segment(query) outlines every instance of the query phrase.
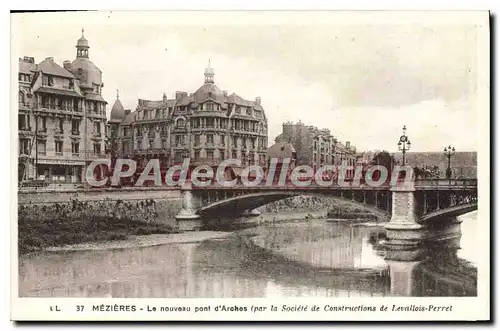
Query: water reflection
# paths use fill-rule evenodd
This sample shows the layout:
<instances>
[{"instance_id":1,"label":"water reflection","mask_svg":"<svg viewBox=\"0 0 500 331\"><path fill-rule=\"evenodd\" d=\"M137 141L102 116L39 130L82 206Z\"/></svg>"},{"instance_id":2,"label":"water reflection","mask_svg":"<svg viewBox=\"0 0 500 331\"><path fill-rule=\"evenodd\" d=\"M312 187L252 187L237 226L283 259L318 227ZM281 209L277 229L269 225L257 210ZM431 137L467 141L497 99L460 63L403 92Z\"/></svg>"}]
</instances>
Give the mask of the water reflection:
<instances>
[{"instance_id":1,"label":"water reflection","mask_svg":"<svg viewBox=\"0 0 500 331\"><path fill-rule=\"evenodd\" d=\"M61 253L44 253L22 257L19 266L20 296L57 297L218 297L222 298L231 297L318 296L330 297L347 296L459 296L476 295L476 267L470 241L475 241L475 231L468 231L476 226L473 214L462 225L463 234L460 246L443 247L432 249L419 260L411 262L388 261L374 243L372 238L377 238L382 228L351 225L347 223L328 223L322 220L298 223L290 223L244 230L224 239L206 241L201 243L160 245L153 247L117 250Z\"/></svg>"}]
</instances>

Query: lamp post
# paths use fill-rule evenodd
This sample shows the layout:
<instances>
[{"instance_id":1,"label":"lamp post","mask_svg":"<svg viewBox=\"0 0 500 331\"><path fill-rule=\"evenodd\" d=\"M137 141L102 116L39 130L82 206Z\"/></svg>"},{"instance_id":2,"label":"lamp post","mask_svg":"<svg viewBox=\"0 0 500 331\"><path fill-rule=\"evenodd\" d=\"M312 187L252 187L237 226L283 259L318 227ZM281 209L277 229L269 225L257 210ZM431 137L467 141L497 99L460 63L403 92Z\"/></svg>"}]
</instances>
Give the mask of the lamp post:
<instances>
[{"instance_id":1,"label":"lamp post","mask_svg":"<svg viewBox=\"0 0 500 331\"><path fill-rule=\"evenodd\" d=\"M447 157L448 161L448 165L446 171L446 177L447 179L451 179L452 172L451 169L451 157L455 155L455 148L450 145L449 146L444 148L444 155Z\"/></svg>"},{"instance_id":2,"label":"lamp post","mask_svg":"<svg viewBox=\"0 0 500 331\"><path fill-rule=\"evenodd\" d=\"M403 159L402 158L403 167L405 164L405 158L406 152L410 149L411 145L411 143L408 136L406 134L406 126L403 126L403 133L400 137L399 139L398 146L399 150L402 151Z\"/></svg>"}]
</instances>

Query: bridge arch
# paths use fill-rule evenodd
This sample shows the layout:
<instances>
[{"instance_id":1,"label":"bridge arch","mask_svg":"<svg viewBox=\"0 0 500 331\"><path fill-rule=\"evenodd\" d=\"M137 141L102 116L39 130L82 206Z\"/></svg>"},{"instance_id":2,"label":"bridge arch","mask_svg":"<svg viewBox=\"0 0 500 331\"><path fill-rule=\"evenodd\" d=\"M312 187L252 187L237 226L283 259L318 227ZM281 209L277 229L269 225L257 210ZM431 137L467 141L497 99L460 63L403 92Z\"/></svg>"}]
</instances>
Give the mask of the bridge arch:
<instances>
[{"instance_id":1,"label":"bridge arch","mask_svg":"<svg viewBox=\"0 0 500 331\"><path fill-rule=\"evenodd\" d=\"M202 217L219 216L238 216L242 214L246 211L252 210L265 205L292 197L302 196L330 198L334 198L352 202L362 207L371 209L376 212L383 213L388 213L390 210L387 205L382 206L378 204L383 200L371 199L371 203L367 203L362 194L357 196L350 190L350 198L343 196L339 193L337 194L317 192L287 191L272 191L270 192L255 192L247 193L225 199L212 202L197 209L196 214ZM388 199L390 205L391 201L390 195ZM379 194L388 193L388 192L378 192ZM380 206L376 207L373 202Z\"/></svg>"}]
</instances>

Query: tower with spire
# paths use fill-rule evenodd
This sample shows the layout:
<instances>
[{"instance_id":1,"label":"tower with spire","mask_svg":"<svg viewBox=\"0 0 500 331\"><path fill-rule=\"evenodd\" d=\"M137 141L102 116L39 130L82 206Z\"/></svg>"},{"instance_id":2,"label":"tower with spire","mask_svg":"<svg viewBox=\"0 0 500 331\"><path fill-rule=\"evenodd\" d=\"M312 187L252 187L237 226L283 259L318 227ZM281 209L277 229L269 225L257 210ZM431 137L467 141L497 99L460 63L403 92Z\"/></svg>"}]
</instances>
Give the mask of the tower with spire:
<instances>
[{"instance_id":1,"label":"tower with spire","mask_svg":"<svg viewBox=\"0 0 500 331\"><path fill-rule=\"evenodd\" d=\"M214 71L210 64L210 59L208 62L208 66L205 70L204 77L205 75L205 83L209 83L213 84L214 82Z\"/></svg>"},{"instance_id":2,"label":"tower with spire","mask_svg":"<svg viewBox=\"0 0 500 331\"><path fill-rule=\"evenodd\" d=\"M82 27L82 35L80 39L78 39L76 47L77 49L77 58L89 58L89 45L87 40L84 36L84 30Z\"/></svg>"}]
</instances>

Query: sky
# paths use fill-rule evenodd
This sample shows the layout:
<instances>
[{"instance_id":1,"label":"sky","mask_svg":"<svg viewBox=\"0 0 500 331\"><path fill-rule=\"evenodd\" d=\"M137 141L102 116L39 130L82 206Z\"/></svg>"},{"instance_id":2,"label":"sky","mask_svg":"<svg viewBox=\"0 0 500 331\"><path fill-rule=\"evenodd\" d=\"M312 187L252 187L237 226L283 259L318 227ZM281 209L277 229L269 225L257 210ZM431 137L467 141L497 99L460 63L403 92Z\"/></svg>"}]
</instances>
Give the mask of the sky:
<instances>
[{"instance_id":1,"label":"sky","mask_svg":"<svg viewBox=\"0 0 500 331\"><path fill-rule=\"evenodd\" d=\"M83 32L90 45L89 57L103 72L103 96L108 102L108 114L116 97L117 88L124 107L135 110L138 99L160 100L164 92L171 99L177 91L194 92L203 82L203 73L209 59L215 71L215 83L221 89L250 100L260 97L268 119L270 144L280 134L283 122L292 121L329 129L340 141L349 141L359 150L397 150L397 142L405 124L414 151L439 151L450 144L460 151L477 151L479 106L478 93L478 28L475 21L452 19L428 19L424 17L396 18L397 14L384 17L321 14L317 15L262 13L229 13L102 12L98 13L37 13L12 15L12 38L13 64L17 69L17 57L32 56L39 62L49 56L61 65L64 60L73 60L76 56L76 42Z\"/></svg>"}]
</instances>

